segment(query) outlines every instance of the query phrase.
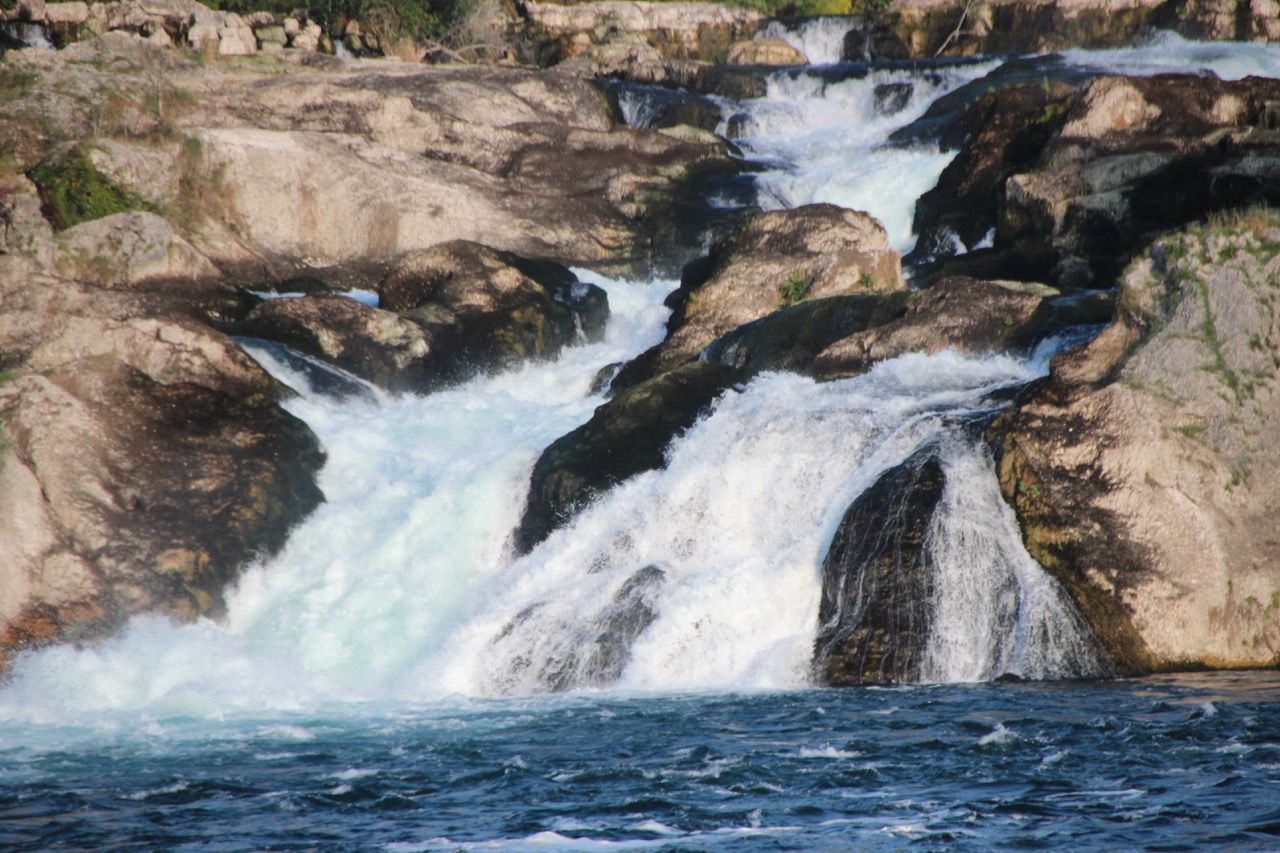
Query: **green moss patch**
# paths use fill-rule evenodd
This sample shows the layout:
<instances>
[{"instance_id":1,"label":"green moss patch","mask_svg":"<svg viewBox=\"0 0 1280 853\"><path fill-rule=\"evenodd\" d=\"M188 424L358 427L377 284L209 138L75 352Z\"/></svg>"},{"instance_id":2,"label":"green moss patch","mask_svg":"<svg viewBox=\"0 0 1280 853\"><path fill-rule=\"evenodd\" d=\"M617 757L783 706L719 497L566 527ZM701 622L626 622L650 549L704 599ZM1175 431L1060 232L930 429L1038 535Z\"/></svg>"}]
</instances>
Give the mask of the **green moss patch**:
<instances>
[{"instance_id":1,"label":"green moss patch","mask_svg":"<svg viewBox=\"0 0 1280 853\"><path fill-rule=\"evenodd\" d=\"M89 221L131 210L151 210L150 205L142 198L121 188L95 168L84 151L77 147L67 152L50 156L26 174L39 189L45 217L51 222L56 230L62 230Z\"/></svg>"}]
</instances>

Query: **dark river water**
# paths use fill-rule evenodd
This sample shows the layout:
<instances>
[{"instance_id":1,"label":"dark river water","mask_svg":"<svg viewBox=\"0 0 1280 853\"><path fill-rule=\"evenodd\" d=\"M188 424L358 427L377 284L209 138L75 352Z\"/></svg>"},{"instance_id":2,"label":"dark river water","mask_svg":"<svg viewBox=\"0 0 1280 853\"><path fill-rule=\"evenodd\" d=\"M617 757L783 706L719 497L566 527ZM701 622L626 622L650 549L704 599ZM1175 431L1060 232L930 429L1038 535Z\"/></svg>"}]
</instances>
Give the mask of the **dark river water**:
<instances>
[{"instance_id":1,"label":"dark river water","mask_svg":"<svg viewBox=\"0 0 1280 853\"><path fill-rule=\"evenodd\" d=\"M0 757L0 850L77 850L698 851L1280 850L1280 673L1223 673L1095 683L1005 684L663 696L592 694L517 700L464 700L415 706L331 705L300 714L155 719L120 725L0 728Z\"/></svg>"}]
</instances>

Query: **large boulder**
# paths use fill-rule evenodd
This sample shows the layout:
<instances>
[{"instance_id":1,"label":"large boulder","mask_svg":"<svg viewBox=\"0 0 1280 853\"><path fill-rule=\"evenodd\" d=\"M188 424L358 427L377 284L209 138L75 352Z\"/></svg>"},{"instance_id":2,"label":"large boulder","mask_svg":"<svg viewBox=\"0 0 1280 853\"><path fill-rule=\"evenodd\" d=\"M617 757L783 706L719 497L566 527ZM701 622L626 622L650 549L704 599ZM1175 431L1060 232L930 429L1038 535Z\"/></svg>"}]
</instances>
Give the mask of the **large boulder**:
<instances>
[{"instance_id":1,"label":"large boulder","mask_svg":"<svg viewBox=\"0 0 1280 853\"><path fill-rule=\"evenodd\" d=\"M902 683L919 680L922 657L932 621L931 602L935 572L926 546L931 521L945 488L945 477L934 447L926 447L902 463L888 470L849 507L838 526L822 566L822 594L813 661L814 674L819 683L831 686Z\"/></svg>"},{"instance_id":2,"label":"large boulder","mask_svg":"<svg viewBox=\"0 0 1280 853\"><path fill-rule=\"evenodd\" d=\"M253 309L236 328L243 334L278 342L331 363L390 390L423 393L528 359L554 357L568 343L601 339L608 314L607 296L599 287L579 281L569 269L552 261L527 259L468 241L454 241L399 256L379 286L381 307L375 308L334 292L267 300Z\"/></svg>"},{"instance_id":3,"label":"large boulder","mask_svg":"<svg viewBox=\"0 0 1280 853\"><path fill-rule=\"evenodd\" d=\"M43 643L90 640L118 628L134 612L153 611L188 620L222 611L224 589L247 563L281 547L290 528L322 499L314 477L324 457L311 430L277 405L285 391L231 340L202 321L201 298L124 292L18 272L7 262L0 267L5 320L0 326L0 590L0 660ZM208 301L233 306L233 298L214 296Z\"/></svg>"},{"instance_id":4,"label":"large boulder","mask_svg":"<svg viewBox=\"0 0 1280 853\"><path fill-rule=\"evenodd\" d=\"M8 59L23 82L6 101L6 120L0 122L0 142L24 171L48 155L51 139L107 137L110 141L87 146L96 165L123 188L163 211L195 247L223 270L252 278L282 277L298 266L326 266L363 260L388 261L403 252L459 238L479 241L522 254L625 270L677 269L701 247L701 233L716 216L697 190L706 178L742 168L719 138L667 134L615 126L607 102L591 82L567 73L487 66L427 67L385 62L306 61L288 51L259 59L264 74L226 74L119 32L57 52L21 51ZM75 94L105 88L122 93L109 111L96 108L94 99Z\"/></svg>"},{"instance_id":5,"label":"large boulder","mask_svg":"<svg viewBox=\"0 0 1280 853\"><path fill-rule=\"evenodd\" d=\"M712 341L700 354L699 359L740 368L753 375L763 371L805 372L811 369L816 356L839 341L902 316L911 298L907 292L895 291L888 293L872 293L807 300L738 327Z\"/></svg>"},{"instance_id":6,"label":"large boulder","mask_svg":"<svg viewBox=\"0 0 1280 853\"><path fill-rule=\"evenodd\" d=\"M884 227L868 214L828 204L814 204L792 209L760 213L736 233L715 243L707 257L686 268L680 288L671 298L674 308L665 340L630 363L615 377L612 388L617 391L695 358L710 342L742 325L803 301L841 295L905 290L898 252L890 247Z\"/></svg>"},{"instance_id":7,"label":"large boulder","mask_svg":"<svg viewBox=\"0 0 1280 853\"><path fill-rule=\"evenodd\" d=\"M1266 211L1223 215L1215 227L1200 226L1157 242L1135 260L1122 282L1117 320L1091 343L1054 360L1050 379L1033 397L993 428L1002 490L1018 514L1029 552L1062 581L1117 664L1131 671L1208 667L1256 667L1280 664L1280 550L1274 528L1280 505L1280 472L1275 451L1280 434L1276 413L1280 395L1280 326L1275 310L1280 269L1280 218Z\"/></svg>"},{"instance_id":8,"label":"large boulder","mask_svg":"<svg viewBox=\"0 0 1280 853\"><path fill-rule=\"evenodd\" d=\"M152 280L199 280L219 277L219 270L174 229L168 221L157 214L141 211L129 211L86 222L62 231L57 238L53 266L61 276L108 285L130 285Z\"/></svg>"},{"instance_id":9,"label":"large boulder","mask_svg":"<svg viewBox=\"0 0 1280 853\"><path fill-rule=\"evenodd\" d=\"M937 187L922 200L916 224L923 230L922 253L942 257L949 241L968 244L988 230L994 237L994 246L946 261L931 273L1042 280L1058 286L1078 288L1110 287L1129 258L1132 246L1216 211L1280 201L1280 135L1267 126L1280 94L1280 81L1253 77L1235 81L1173 74L1150 77L1103 76L1090 83L1080 95L1045 101L1030 87L1002 91L997 100L979 100L961 124L975 129Z\"/></svg>"},{"instance_id":10,"label":"large boulder","mask_svg":"<svg viewBox=\"0 0 1280 853\"><path fill-rule=\"evenodd\" d=\"M958 276L945 279L929 289L911 296L900 316L836 341L817 354L810 369L811 374L824 379L844 378L866 372L877 363L911 352L935 353L945 349L977 354L995 353L1025 344L1041 333L1052 314L1049 302L1059 292L1046 286L1027 283L973 280Z\"/></svg>"},{"instance_id":11,"label":"large boulder","mask_svg":"<svg viewBox=\"0 0 1280 853\"><path fill-rule=\"evenodd\" d=\"M633 387L597 408L590 421L555 441L541 455L532 472L527 506L514 538L517 552L526 554L558 527L564 526L596 498L631 476L663 467L666 450L672 440L685 432L724 390L741 381L745 375L733 368L709 362L693 362Z\"/></svg>"}]
</instances>

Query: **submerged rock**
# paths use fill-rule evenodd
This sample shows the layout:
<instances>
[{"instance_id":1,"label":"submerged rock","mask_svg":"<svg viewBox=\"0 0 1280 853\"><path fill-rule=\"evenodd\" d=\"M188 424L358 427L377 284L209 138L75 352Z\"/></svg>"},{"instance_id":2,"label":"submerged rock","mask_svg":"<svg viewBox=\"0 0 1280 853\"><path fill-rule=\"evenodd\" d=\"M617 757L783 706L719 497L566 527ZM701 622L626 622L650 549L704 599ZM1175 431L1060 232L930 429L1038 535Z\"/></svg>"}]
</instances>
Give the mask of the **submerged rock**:
<instances>
[{"instance_id":1,"label":"submerged rock","mask_svg":"<svg viewBox=\"0 0 1280 853\"><path fill-rule=\"evenodd\" d=\"M902 463L888 470L846 510L823 563L819 628L814 648L813 669L818 682L830 686L903 683L918 680L922 655L930 628L933 570L926 544L930 522L943 494L945 477L935 449L927 446Z\"/></svg>"},{"instance_id":2,"label":"submerged rock","mask_svg":"<svg viewBox=\"0 0 1280 853\"><path fill-rule=\"evenodd\" d=\"M993 427L1002 490L1018 514L1029 552L1063 582L1117 664L1129 671L1218 667L1260 667L1280 664L1280 551L1274 529L1280 494L1275 448L1280 445L1280 425L1275 416L1280 395L1280 332L1274 307L1280 275L1280 220L1268 211L1224 215L1214 227L1199 226L1155 243L1136 260L1123 279L1116 320L1091 343L1054 359L1050 378L1032 398Z\"/></svg>"},{"instance_id":3,"label":"submerged rock","mask_svg":"<svg viewBox=\"0 0 1280 853\"><path fill-rule=\"evenodd\" d=\"M527 553L554 530L566 524L596 497L635 474L663 467L667 447L674 438L685 432L722 392L744 378L744 374L733 368L706 362L695 362L668 372L633 387L597 408L589 422L553 442L541 455L532 472L528 502L514 539L517 553Z\"/></svg>"},{"instance_id":4,"label":"submerged rock","mask_svg":"<svg viewBox=\"0 0 1280 853\"><path fill-rule=\"evenodd\" d=\"M559 621L550 624L541 618L545 602L528 607L508 623L493 641L494 645L528 642L539 647L535 658L527 646L513 659L511 668L498 679L504 689L519 683L521 691L558 692L591 687L607 687L616 683L631 660L633 644L659 616L653 601L666 579L666 572L657 565L648 565L631 573L610 597L603 599L594 613L582 614L572 625ZM539 635L534 637L524 633L533 630Z\"/></svg>"}]
</instances>

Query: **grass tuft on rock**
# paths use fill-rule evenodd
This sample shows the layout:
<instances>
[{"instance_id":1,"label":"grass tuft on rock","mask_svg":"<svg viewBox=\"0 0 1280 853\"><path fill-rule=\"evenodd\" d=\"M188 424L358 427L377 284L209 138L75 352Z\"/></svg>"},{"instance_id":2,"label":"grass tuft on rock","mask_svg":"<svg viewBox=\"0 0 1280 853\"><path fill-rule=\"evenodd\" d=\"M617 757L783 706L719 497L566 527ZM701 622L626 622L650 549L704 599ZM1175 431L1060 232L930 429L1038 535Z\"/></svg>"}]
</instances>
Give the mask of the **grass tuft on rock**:
<instances>
[{"instance_id":1,"label":"grass tuft on rock","mask_svg":"<svg viewBox=\"0 0 1280 853\"><path fill-rule=\"evenodd\" d=\"M144 199L119 187L95 167L82 149L75 147L68 151L50 156L28 172L27 176L38 188L42 202L44 214L56 230L63 230L79 224L130 210L149 210L150 206Z\"/></svg>"}]
</instances>

